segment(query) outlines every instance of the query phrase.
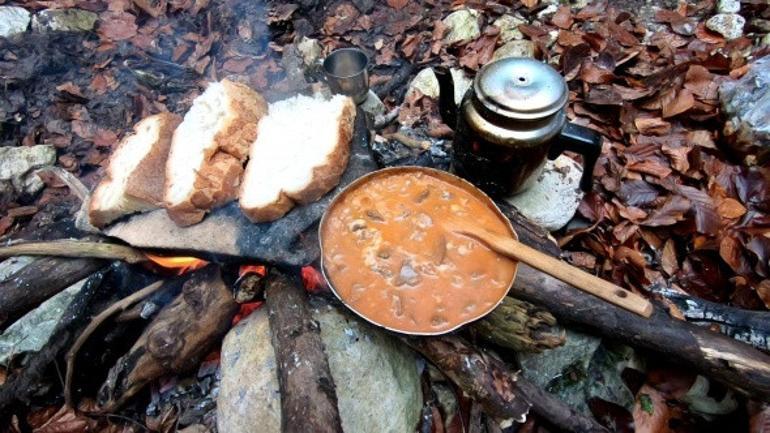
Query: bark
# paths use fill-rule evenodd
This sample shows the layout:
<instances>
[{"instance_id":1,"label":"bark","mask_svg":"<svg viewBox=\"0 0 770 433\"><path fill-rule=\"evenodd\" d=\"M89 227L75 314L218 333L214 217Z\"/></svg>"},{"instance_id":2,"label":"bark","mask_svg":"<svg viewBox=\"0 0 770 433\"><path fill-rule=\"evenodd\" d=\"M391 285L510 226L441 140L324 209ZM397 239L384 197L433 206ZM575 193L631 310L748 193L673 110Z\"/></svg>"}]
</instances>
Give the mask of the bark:
<instances>
[{"instance_id":1,"label":"bark","mask_svg":"<svg viewBox=\"0 0 770 433\"><path fill-rule=\"evenodd\" d=\"M106 266L106 261L87 258L76 259L52 257L38 258L0 283L0 330L2 330L49 298L82 279Z\"/></svg>"},{"instance_id":2,"label":"bark","mask_svg":"<svg viewBox=\"0 0 770 433\"><path fill-rule=\"evenodd\" d=\"M473 323L470 328L478 336L487 341L500 346L523 352L541 352L546 349L554 348L563 344L566 338L564 329L559 326L551 313L544 309L527 302L510 297L506 297L500 305L488 315L482 319Z\"/></svg>"},{"instance_id":3,"label":"bark","mask_svg":"<svg viewBox=\"0 0 770 433\"><path fill-rule=\"evenodd\" d=\"M99 392L100 412L112 412L142 389L147 384L163 375L183 373L195 369L206 355L216 346L227 331L238 308L229 289L222 279L220 267L210 265L191 274L190 279L184 283L181 293L154 318L127 354L120 358L110 371L106 380Z\"/></svg>"},{"instance_id":4,"label":"bark","mask_svg":"<svg viewBox=\"0 0 770 433\"><path fill-rule=\"evenodd\" d=\"M281 396L281 429L283 433L342 433L335 388L326 357L318 323L312 319L304 290L297 278L290 278L273 269L268 276L265 293L273 344L275 350Z\"/></svg>"},{"instance_id":5,"label":"bark","mask_svg":"<svg viewBox=\"0 0 770 433\"><path fill-rule=\"evenodd\" d=\"M486 414L490 415L500 420L512 419L522 423L530 409L559 429L575 433L609 433L606 429L593 420L575 411L546 392L511 370L499 359L481 353L457 336L415 338L401 337L406 344L419 352L434 364L467 394L482 405Z\"/></svg>"}]
</instances>

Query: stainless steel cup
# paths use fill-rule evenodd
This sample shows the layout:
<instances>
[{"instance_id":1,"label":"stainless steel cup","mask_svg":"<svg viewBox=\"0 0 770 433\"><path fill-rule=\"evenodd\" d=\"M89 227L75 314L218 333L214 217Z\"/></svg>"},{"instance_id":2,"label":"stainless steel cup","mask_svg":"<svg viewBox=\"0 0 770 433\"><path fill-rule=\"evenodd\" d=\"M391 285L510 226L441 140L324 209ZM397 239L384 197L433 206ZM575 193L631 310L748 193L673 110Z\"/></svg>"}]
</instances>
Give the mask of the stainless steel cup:
<instances>
[{"instance_id":1,"label":"stainless steel cup","mask_svg":"<svg viewBox=\"0 0 770 433\"><path fill-rule=\"evenodd\" d=\"M366 100L369 91L368 68L369 60L364 52L356 48L342 48L334 51L327 56L323 63L323 67L327 82L331 89L334 93L347 95L353 98L356 104L360 104Z\"/></svg>"}]
</instances>

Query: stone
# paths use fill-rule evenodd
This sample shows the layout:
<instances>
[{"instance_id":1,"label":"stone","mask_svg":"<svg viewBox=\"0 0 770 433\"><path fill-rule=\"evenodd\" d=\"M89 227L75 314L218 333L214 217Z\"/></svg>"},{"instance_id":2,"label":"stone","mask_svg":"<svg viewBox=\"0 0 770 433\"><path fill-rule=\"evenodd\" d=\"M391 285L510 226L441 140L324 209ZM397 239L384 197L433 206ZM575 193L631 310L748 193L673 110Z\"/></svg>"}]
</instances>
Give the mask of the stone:
<instances>
[{"instance_id":1,"label":"stone","mask_svg":"<svg viewBox=\"0 0 770 433\"><path fill-rule=\"evenodd\" d=\"M717 4L717 9L716 7L718 13L726 14L737 13L739 12L741 7L740 4L740 0L719 0Z\"/></svg>"},{"instance_id":2,"label":"stone","mask_svg":"<svg viewBox=\"0 0 770 433\"><path fill-rule=\"evenodd\" d=\"M524 18L506 14L495 20L492 25L500 29L500 41L504 43L513 40L520 40L524 38L523 33L518 28L520 25L528 23Z\"/></svg>"},{"instance_id":3,"label":"stone","mask_svg":"<svg viewBox=\"0 0 770 433\"><path fill-rule=\"evenodd\" d=\"M554 160L546 162L542 172L532 187L520 193L504 199L527 218L550 231L554 231L563 227L572 219L584 194L579 185L583 170L577 162L565 155L561 155Z\"/></svg>"},{"instance_id":4,"label":"stone","mask_svg":"<svg viewBox=\"0 0 770 433\"><path fill-rule=\"evenodd\" d=\"M545 21L555 14L558 9L559 6L555 4L550 4L545 8L540 11L536 14L537 19Z\"/></svg>"},{"instance_id":5,"label":"stone","mask_svg":"<svg viewBox=\"0 0 770 433\"><path fill-rule=\"evenodd\" d=\"M310 66L314 65L320 62L322 51L322 47L317 39L308 38L303 36L302 40L298 43L296 47L302 58L305 65Z\"/></svg>"},{"instance_id":6,"label":"stone","mask_svg":"<svg viewBox=\"0 0 770 433\"><path fill-rule=\"evenodd\" d=\"M424 95L438 100L440 94L439 83L432 68L425 68L419 72L413 79L410 84L407 93L408 95L418 89ZM455 102L459 105L466 92L472 84L473 80L467 76L463 69L453 68L449 70L454 83L454 92Z\"/></svg>"},{"instance_id":7,"label":"stone","mask_svg":"<svg viewBox=\"0 0 770 433\"><path fill-rule=\"evenodd\" d=\"M537 353L519 353L522 374L540 387L548 390L572 407L585 412L587 408L582 383L587 376L590 362L601 342L600 338L566 329L566 341L563 346Z\"/></svg>"},{"instance_id":8,"label":"stone","mask_svg":"<svg viewBox=\"0 0 770 433\"><path fill-rule=\"evenodd\" d=\"M720 34L729 40L736 39L742 36L745 23L745 19L740 15L732 13L720 13L709 18L706 22L706 27L711 30Z\"/></svg>"},{"instance_id":9,"label":"stone","mask_svg":"<svg viewBox=\"0 0 770 433\"><path fill-rule=\"evenodd\" d=\"M492 61L498 60L503 58L516 57L526 57L535 58L535 46L533 42L529 40L512 40L498 48L493 54Z\"/></svg>"},{"instance_id":10,"label":"stone","mask_svg":"<svg viewBox=\"0 0 770 433\"><path fill-rule=\"evenodd\" d=\"M479 12L473 9L461 9L450 14L443 20L443 24L447 26L448 30L444 40L445 43L450 45L452 44L468 42L480 37L480 30L478 20Z\"/></svg>"},{"instance_id":11,"label":"stone","mask_svg":"<svg viewBox=\"0 0 770 433\"><path fill-rule=\"evenodd\" d=\"M41 179L35 173L37 169L55 164L56 158L56 152L54 147L50 145L37 145L33 146L22 146L14 147L10 146L0 147L0 203L6 200L11 201L21 194L34 194L41 190L44 185Z\"/></svg>"},{"instance_id":12,"label":"stone","mask_svg":"<svg viewBox=\"0 0 770 433\"><path fill-rule=\"evenodd\" d=\"M371 90L369 90L367 97L364 101L360 106L362 110L369 113L373 116L380 116L386 113L386 107L379 97Z\"/></svg>"},{"instance_id":13,"label":"stone","mask_svg":"<svg viewBox=\"0 0 770 433\"><path fill-rule=\"evenodd\" d=\"M751 21L751 25L756 28L760 31L764 33L770 33L770 20L766 19L756 18Z\"/></svg>"},{"instance_id":14,"label":"stone","mask_svg":"<svg viewBox=\"0 0 770 433\"><path fill-rule=\"evenodd\" d=\"M30 13L24 8L13 6L0 6L0 37L8 38L26 31L30 22Z\"/></svg>"},{"instance_id":15,"label":"stone","mask_svg":"<svg viewBox=\"0 0 770 433\"><path fill-rule=\"evenodd\" d=\"M763 46L770 46L770 33L769 33L765 35L764 35L760 41L760 45Z\"/></svg>"},{"instance_id":16,"label":"stone","mask_svg":"<svg viewBox=\"0 0 770 433\"><path fill-rule=\"evenodd\" d=\"M738 80L727 80L720 85L719 94L722 110L727 120L723 131L731 148L740 154L762 160L770 157L770 57L764 57L751 64L748 72Z\"/></svg>"},{"instance_id":17,"label":"stone","mask_svg":"<svg viewBox=\"0 0 770 433\"><path fill-rule=\"evenodd\" d=\"M32 29L38 32L61 31L71 32L88 31L92 31L98 18L98 15L89 11L73 8L68 9L47 9L39 12L32 18Z\"/></svg>"},{"instance_id":18,"label":"stone","mask_svg":"<svg viewBox=\"0 0 770 433\"><path fill-rule=\"evenodd\" d=\"M44 302L8 327L0 336L0 365L7 368L12 358L20 354L37 352L42 349L51 337L58 323L69 306L83 287L87 279L84 279L60 292Z\"/></svg>"},{"instance_id":19,"label":"stone","mask_svg":"<svg viewBox=\"0 0 770 433\"><path fill-rule=\"evenodd\" d=\"M319 300L314 300L313 315L320 325L322 338L335 384L343 430L358 433L401 433L415 430L419 421L422 404L422 396L416 358L409 350L385 333ZM218 431L232 433L252 433L257 425L261 433L280 433L281 413L276 361L271 342L267 312L264 306L253 313L232 329L226 336L222 347L220 392L218 397L217 414Z\"/></svg>"}]
</instances>

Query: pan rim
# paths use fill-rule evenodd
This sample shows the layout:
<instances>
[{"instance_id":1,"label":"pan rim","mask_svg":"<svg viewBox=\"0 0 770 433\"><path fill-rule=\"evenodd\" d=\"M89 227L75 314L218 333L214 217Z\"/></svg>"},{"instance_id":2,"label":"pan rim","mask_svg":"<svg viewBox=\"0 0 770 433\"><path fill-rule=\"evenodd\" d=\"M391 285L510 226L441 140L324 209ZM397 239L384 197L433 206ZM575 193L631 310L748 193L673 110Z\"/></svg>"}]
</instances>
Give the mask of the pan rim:
<instances>
[{"instance_id":1,"label":"pan rim","mask_svg":"<svg viewBox=\"0 0 770 433\"><path fill-rule=\"evenodd\" d=\"M320 258L321 273L330 289L337 299L358 317L378 327L405 335L420 336L436 336L451 333L468 324L476 321L488 315L501 304L508 294L516 279L519 265L519 261L514 260L514 271L507 288L496 302L488 308L468 319L460 322L451 328L439 331L406 331L382 324L368 317L346 301L336 290L326 270L323 243L324 236L323 232L327 222L327 217L331 212L341 201L343 197L375 178L392 175L398 173L421 172L464 189L479 199L502 220L513 238L518 240L518 236L511 222L489 196L480 189L465 179L446 171L428 167L414 166L399 166L379 169L361 176L349 184L334 196L319 222L318 231L318 240L321 253Z\"/></svg>"}]
</instances>

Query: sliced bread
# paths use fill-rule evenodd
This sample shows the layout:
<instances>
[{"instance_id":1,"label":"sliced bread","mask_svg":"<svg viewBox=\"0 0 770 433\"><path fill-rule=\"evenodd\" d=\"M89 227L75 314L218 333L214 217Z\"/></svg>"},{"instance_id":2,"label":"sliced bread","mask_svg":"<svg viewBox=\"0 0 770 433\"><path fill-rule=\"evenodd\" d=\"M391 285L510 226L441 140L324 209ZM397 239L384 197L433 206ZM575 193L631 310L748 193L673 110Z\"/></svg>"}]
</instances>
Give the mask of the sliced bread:
<instances>
[{"instance_id":1,"label":"sliced bread","mask_svg":"<svg viewBox=\"0 0 770 433\"><path fill-rule=\"evenodd\" d=\"M267 105L263 97L247 86L227 80L210 84L204 92L194 100L193 104L174 134L166 167L165 203L169 217L181 227L199 222L209 210L236 198L245 160L248 155L249 147L257 135L257 123L267 111Z\"/></svg>"},{"instance_id":2,"label":"sliced bread","mask_svg":"<svg viewBox=\"0 0 770 433\"><path fill-rule=\"evenodd\" d=\"M181 117L172 113L161 113L144 118L134 126L133 134L126 136L117 146L110 159L105 176L97 186L91 196L88 210L89 222L96 227L102 227L124 215L159 208L163 206L166 162L174 130L181 121Z\"/></svg>"},{"instance_id":3,"label":"sliced bread","mask_svg":"<svg viewBox=\"0 0 770 433\"><path fill-rule=\"evenodd\" d=\"M251 147L249 160L239 194L239 203L242 210L249 219L255 222L265 222L280 218L297 203L305 204L316 200L336 186L347 165L356 112L355 104L350 97L337 95L328 100L319 96L311 97L301 95L270 104L269 115L262 119L258 128L258 137Z\"/></svg>"}]
</instances>

